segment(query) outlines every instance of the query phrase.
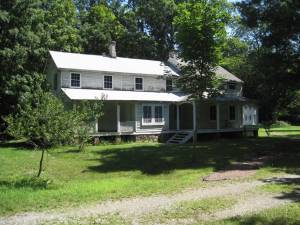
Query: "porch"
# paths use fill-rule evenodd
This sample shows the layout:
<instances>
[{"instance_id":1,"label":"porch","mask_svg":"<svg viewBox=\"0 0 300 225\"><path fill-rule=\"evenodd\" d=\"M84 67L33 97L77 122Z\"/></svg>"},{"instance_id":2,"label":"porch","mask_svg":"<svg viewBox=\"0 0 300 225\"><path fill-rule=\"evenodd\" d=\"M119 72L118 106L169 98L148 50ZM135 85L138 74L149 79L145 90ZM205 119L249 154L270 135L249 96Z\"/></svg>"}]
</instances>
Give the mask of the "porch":
<instances>
[{"instance_id":1,"label":"porch","mask_svg":"<svg viewBox=\"0 0 300 225\"><path fill-rule=\"evenodd\" d=\"M243 131L243 102L231 101L226 102L210 101L193 102L171 103L159 103L127 102L110 102L106 101L104 105L104 116L97 121L94 134L96 136L138 135L163 134L183 132L210 133L237 132ZM161 123L153 124L143 124L144 116L143 107L152 104L162 107L162 114Z\"/></svg>"}]
</instances>

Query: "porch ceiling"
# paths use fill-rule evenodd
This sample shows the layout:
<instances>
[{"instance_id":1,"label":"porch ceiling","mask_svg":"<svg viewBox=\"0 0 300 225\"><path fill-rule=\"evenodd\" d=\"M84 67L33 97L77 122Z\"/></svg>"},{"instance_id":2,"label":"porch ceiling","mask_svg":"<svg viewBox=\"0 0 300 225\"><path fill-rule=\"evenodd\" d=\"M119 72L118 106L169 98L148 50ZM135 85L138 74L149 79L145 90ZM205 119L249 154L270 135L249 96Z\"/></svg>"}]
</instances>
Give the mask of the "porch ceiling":
<instances>
[{"instance_id":1,"label":"porch ceiling","mask_svg":"<svg viewBox=\"0 0 300 225\"><path fill-rule=\"evenodd\" d=\"M169 102L180 102L187 101L188 95L181 93L170 93L148 92L126 91L103 90L83 89L78 89L62 88L62 91L72 100L94 100L101 99L111 101L146 101Z\"/></svg>"}]
</instances>

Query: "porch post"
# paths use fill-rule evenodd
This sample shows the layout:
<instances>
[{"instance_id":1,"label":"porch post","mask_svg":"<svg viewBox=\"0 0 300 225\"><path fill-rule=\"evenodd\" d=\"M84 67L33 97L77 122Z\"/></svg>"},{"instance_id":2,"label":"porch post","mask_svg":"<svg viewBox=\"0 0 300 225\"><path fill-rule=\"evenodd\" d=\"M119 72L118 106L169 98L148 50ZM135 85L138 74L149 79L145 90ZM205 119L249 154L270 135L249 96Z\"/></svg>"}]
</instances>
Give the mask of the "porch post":
<instances>
[{"instance_id":1,"label":"porch post","mask_svg":"<svg viewBox=\"0 0 300 225\"><path fill-rule=\"evenodd\" d=\"M98 133L98 118L96 118L95 121L95 133Z\"/></svg>"},{"instance_id":2,"label":"porch post","mask_svg":"<svg viewBox=\"0 0 300 225\"><path fill-rule=\"evenodd\" d=\"M138 131L137 130L137 105L138 104L134 103L134 132Z\"/></svg>"},{"instance_id":3,"label":"porch post","mask_svg":"<svg viewBox=\"0 0 300 225\"><path fill-rule=\"evenodd\" d=\"M220 128L220 106L218 102L216 105L216 112L217 110L216 114L217 112L216 118L217 116L216 120L217 118L217 129L219 132Z\"/></svg>"},{"instance_id":4,"label":"porch post","mask_svg":"<svg viewBox=\"0 0 300 225\"><path fill-rule=\"evenodd\" d=\"M193 142L194 144L197 143L197 128L196 113L196 101L193 101L193 134L194 132L193 137Z\"/></svg>"},{"instance_id":5,"label":"porch post","mask_svg":"<svg viewBox=\"0 0 300 225\"><path fill-rule=\"evenodd\" d=\"M120 106L121 105L117 104L117 131L119 134L120 130Z\"/></svg>"},{"instance_id":6,"label":"porch post","mask_svg":"<svg viewBox=\"0 0 300 225\"><path fill-rule=\"evenodd\" d=\"M179 131L180 129L180 123L179 118L180 120L179 111L179 105L177 102L176 107L176 118L177 116L176 123L176 130Z\"/></svg>"}]
</instances>

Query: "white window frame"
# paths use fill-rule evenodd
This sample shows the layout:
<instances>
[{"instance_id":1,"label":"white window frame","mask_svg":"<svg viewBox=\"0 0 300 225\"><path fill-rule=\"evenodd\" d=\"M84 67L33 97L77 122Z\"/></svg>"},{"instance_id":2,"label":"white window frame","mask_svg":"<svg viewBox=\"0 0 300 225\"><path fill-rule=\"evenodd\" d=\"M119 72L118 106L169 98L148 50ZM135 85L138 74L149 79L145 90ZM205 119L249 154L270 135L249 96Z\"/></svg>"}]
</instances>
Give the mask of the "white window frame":
<instances>
[{"instance_id":1,"label":"white window frame","mask_svg":"<svg viewBox=\"0 0 300 225\"><path fill-rule=\"evenodd\" d=\"M134 90L137 91L144 91L144 78L142 77L134 77ZM142 79L142 89L136 89L136 79L138 78Z\"/></svg>"},{"instance_id":2,"label":"white window frame","mask_svg":"<svg viewBox=\"0 0 300 225\"><path fill-rule=\"evenodd\" d=\"M236 105L230 105L228 107L228 120L231 121L236 121L237 117L237 112ZM230 110L231 106L235 107L234 108L235 116L234 120L231 120L230 115Z\"/></svg>"},{"instance_id":3,"label":"white window frame","mask_svg":"<svg viewBox=\"0 0 300 225\"><path fill-rule=\"evenodd\" d=\"M153 122L153 113L152 106L150 105L142 105L142 124L145 125L151 125ZM144 107L150 107L151 115L150 122L145 122L144 119L145 119L144 116Z\"/></svg>"},{"instance_id":4,"label":"white window frame","mask_svg":"<svg viewBox=\"0 0 300 225\"><path fill-rule=\"evenodd\" d=\"M142 104L142 125L145 126L162 125L166 124L165 123L164 112L164 105L162 104ZM151 123L148 123L144 122L144 106L148 106L151 107ZM162 121L160 122L155 122L155 107L158 106L162 108Z\"/></svg>"},{"instance_id":5,"label":"white window frame","mask_svg":"<svg viewBox=\"0 0 300 225\"><path fill-rule=\"evenodd\" d=\"M112 90L113 88L113 76L111 75L104 75L103 78L103 89L108 90ZM105 77L111 77L112 79L111 78L112 82L112 87L110 88L105 88Z\"/></svg>"},{"instance_id":6,"label":"white window frame","mask_svg":"<svg viewBox=\"0 0 300 225\"><path fill-rule=\"evenodd\" d=\"M77 72L70 72L70 87L73 88L81 88L81 77L82 79L81 73ZM79 74L79 86L72 86L72 81L71 83L72 79L72 74Z\"/></svg>"},{"instance_id":7,"label":"white window frame","mask_svg":"<svg viewBox=\"0 0 300 225\"><path fill-rule=\"evenodd\" d=\"M160 124L163 123L164 119L162 118L164 118L163 114L164 116L163 111L163 106L161 105L155 105L153 106L154 110L153 108L154 114L153 113L154 121L156 124ZM156 121L155 122L156 118L155 115L156 117L155 113L156 115L155 109L156 107L160 107L161 109L161 121Z\"/></svg>"}]
</instances>

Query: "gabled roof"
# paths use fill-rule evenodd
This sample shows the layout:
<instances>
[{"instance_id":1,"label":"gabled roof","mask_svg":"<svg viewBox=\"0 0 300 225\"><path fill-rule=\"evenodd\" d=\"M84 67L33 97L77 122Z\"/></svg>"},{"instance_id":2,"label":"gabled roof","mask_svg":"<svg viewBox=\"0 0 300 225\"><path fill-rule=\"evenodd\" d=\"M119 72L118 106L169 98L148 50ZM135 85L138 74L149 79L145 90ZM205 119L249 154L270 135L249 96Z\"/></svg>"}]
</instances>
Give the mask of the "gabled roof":
<instances>
[{"instance_id":1,"label":"gabled roof","mask_svg":"<svg viewBox=\"0 0 300 225\"><path fill-rule=\"evenodd\" d=\"M228 71L224 68L220 66L217 66L215 70L216 75L219 77L229 81L233 81L242 83L243 81Z\"/></svg>"},{"instance_id":2,"label":"gabled roof","mask_svg":"<svg viewBox=\"0 0 300 225\"><path fill-rule=\"evenodd\" d=\"M160 61L139 59L126 58L120 57L113 58L108 56L94 55L73 53L50 51L50 55L58 69L78 70L97 71L107 72L128 73L133 74L156 75L160 76L167 75L178 75L174 70Z\"/></svg>"},{"instance_id":3,"label":"gabled roof","mask_svg":"<svg viewBox=\"0 0 300 225\"><path fill-rule=\"evenodd\" d=\"M101 100L118 101L149 101L154 102L180 102L188 100L188 95L181 93L176 93L154 92L144 92L122 91L107 90L85 89L80 89L62 88L62 91L66 94L69 99L74 100L98 100L103 99Z\"/></svg>"},{"instance_id":4,"label":"gabled roof","mask_svg":"<svg viewBox=\"0 0 300 225\"><path fill-rule=\"evenodd\" d=\"M237 77L222 67L221 66L217 66L214 71L218 77L226 80L229 81L237 82L241 83L244 82ZM169 58L168 62L173 69L178 72L179 72L181 67L187 65L187 63L183 61L179 58L174 55L174 56Z\"/></svg>"}]
</instances>

